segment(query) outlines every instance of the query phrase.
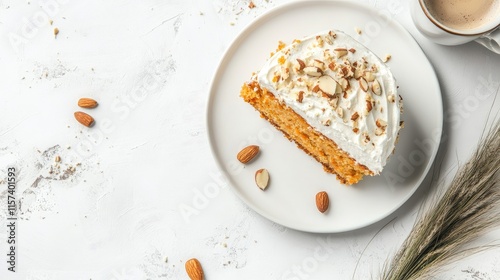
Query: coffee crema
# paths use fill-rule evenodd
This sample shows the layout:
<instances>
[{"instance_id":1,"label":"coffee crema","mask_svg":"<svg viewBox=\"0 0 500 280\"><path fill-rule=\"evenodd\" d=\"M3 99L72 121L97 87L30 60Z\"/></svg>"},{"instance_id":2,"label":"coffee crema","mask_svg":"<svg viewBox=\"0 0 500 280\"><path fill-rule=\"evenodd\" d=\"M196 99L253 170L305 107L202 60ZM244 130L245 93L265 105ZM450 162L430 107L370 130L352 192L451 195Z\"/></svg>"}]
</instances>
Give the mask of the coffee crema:
<instances>
[{"instance_id":1,"label":"coffee crema","mask_svg":"<svg viewBox=\"0 0 500 280\"><path fill-rule=\"evenodd\" d=\"M478 28L494 20L498 20L500 16L500 0L423 0L423 3L431 16L437 21L443 25L452 29L459 30L470 30Z\"/></svg>"}]
</instances>

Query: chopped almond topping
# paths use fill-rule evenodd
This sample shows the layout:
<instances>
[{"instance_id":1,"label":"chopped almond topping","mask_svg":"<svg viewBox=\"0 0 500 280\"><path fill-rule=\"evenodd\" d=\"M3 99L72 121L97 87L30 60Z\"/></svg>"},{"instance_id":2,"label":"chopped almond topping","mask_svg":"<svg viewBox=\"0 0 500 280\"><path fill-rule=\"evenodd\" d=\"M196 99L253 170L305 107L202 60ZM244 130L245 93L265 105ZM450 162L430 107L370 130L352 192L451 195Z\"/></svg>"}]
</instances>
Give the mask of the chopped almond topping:
<instances>
[{"instance_id":1,"label":"chopped almond topping","mask_svg":"<svg viewBox=\"0 0 500 280\"><path fill-rule=\"evenodd\" d=\"M302 103L304 95L304 91L300 91L298 94L297 101L300 103Z\"/></svg>"},{"instance_id":2,"label":"chopped almond topping","mask_svg":"<svg viewBox=\"0 0 500 280\"><path fill-rule=\"evenodd\" d=\"M312 65L321 69L323 69L325 65L326 64L322 61L317 59L314 59L314 64Z\"/></svg>"},{"instance_id":3,"label":"chopped almond topping","mask_svg":"<svg viewBox=\"0 0 500 280\"><path fill-rule=\"evenodd\" d=\"M331 62L328 66L330 70L335 71L335 62Z\"/></svg>"},{"instance_id":4,"label":"chopped almond topping","mask_svg":"<svg viewBox=\"0 0 500 280\"><path fill-rule=\"evenodd\" d=\"M339 107L336 109L336 113L340 116L338 117L343 118L343 109Z\"/></svg>"},{"instance_id":5,"label":"chopped almond topping","mask_svg":"<svg viewBox=\"0 0 500 280\"><path fill-rule=\"evenodd\" d=\"M305 62L304 61L300 59L296 59L299 65L298 71L299 69L299 71L304 69L306 66Z\"/></svg>"},{"instance_id":6,"label":"chopped almond topping","mask_svg":"<svg viewBox=\"0 0 500 280\"><path fill-rule=\"evenodd\" d=\"M359 116L358 112L356 112L351 116L351 120L354 121L356 121L359 117Z\"/></svg>"},{"instance_id":7,"label":"chopped almond topping","mask_svg":"<svg viewBox=\"0 0 500 280\"><path fill-rule=\"evenodd\" d=\"M384 134L384 130L382 128L378 127L377 127L375 131L375 135L378 136L380 136Z\"/></svg>"},{"instance_id":8,"label":"chopped almond topping","mask_svg":"<svg viewBox=\"0 0 500 280\"><path fill-rule=\"evenodd\" d=\"M369 112L371 112L372 108L372 103L368 100L366 100L367 110Z\"/></svg>"},{"instance_id":9,"label":"chopped almond topping","mask_svg":"<svg viewBox=\"0 0 500 280\"><path fill-rule=\"evenodd\" d=\"M384 120L378 119L376 121L376 126L380 128L383 128L387 126L387 124Z\"/></svg>"}]
</instances>

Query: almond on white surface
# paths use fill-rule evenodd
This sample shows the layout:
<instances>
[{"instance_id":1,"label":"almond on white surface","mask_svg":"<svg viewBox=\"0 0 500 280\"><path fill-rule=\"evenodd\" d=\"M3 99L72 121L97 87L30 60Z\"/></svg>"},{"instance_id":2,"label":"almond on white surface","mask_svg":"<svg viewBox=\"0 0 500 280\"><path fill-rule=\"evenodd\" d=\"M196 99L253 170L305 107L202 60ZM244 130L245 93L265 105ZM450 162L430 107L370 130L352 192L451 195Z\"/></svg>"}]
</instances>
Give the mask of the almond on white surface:
<instances>
[{"instance_id":1,"label":"almond on white surface","mask_svg":"<svg viewBox=\"0 0 500 280\"><path fill-rule=\"evenodd\" d=\"M202 280L204 279L204 275L202 267L200 263L196 258L193 258L186 261L185 265L185 269L188 275L191 280Z\"/></svg>"}]
</instances>

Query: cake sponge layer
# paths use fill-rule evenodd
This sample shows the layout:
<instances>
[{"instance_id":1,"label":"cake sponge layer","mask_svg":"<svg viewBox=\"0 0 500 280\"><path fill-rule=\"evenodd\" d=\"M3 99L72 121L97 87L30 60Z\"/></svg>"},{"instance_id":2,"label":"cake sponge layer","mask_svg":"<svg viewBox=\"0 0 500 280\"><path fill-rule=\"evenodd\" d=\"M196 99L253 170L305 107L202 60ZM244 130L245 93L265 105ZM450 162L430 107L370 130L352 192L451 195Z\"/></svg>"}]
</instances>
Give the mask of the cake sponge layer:
<instances>
[{"instance_id":1,"label":"cake sponge layer","mask_svg":"<svg viewBox=\"0 0 500 280\"><path fill-rule=\"evenodd\" d=\"M345 152L339 148L335 142L322 134L312 127L299 115L293 110L281 102L271 93L266 90L261 88L257 82L253 81L243 85L240 94L242 98L260 112L261 116L267 120L285 135L290 140L295 142L299 148L303 150L314 158L323 165L325 171L329 173L336 174L338 179L341 183L349 185L357 183L362 179L364 175L373 175L373 173L366 167L358 163Z\"/></svg>"}]
</instances>

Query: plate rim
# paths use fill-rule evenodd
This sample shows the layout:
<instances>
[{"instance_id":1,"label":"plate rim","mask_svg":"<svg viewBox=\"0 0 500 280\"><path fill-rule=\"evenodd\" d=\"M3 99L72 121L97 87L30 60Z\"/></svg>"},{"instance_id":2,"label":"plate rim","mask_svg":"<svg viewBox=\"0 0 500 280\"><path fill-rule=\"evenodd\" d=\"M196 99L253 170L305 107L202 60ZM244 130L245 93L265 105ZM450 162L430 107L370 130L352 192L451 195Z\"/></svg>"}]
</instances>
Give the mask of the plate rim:
<instances>
[{"instance_id":1,"label":"plate rim","mask_svg":"<svg viewBox=\"0 0 500 280\"><path fill-rule=\"evenodd\" d=\"M214 101L216 93L214 93L220 78L222 74L220 70L226 65L231 57L231 53L235 51L235 47L252 32L252 29L258 28L258 23L275 14L287 9L302 5L311 4L328 3L334 5L338 3L346 4L361 8L368 10L374 14L378 14L374 7L365 3L354 2L346 0L292 0L292 1L278 5L268 10L249 22L229 43L217 65L209 85L207 101L205 108L205 124L207 131L207 136L211 153L219 170L224 176L229 183L231 191L245 204L255 212L264 218L272 222L297 231L312 233L344 233L362 229L375 224L390 216L404 205L415 193L420 187L422 183L429 175L429 171L433 166L440 147L443 131L444 113L442 92L438 77L433 65L418 42L404 26L393 18L386 22L401 30L409 40L416 45L426 59L424 63L432 70L432 82L437 90L438 98L439 103L437 107L439 109L436 123L439 125L434 128L439 130L435 137L439 140L433 147L429 161L415 185L409 193L397 204L384 215L375 220L371 220L365 223L338 230L321 229L317 230L294 225L284 224L272 218L268 215L254 203L237 190L236 186L232 186L234 180L228 173L225 167L216 152L214 136L212 132L211 123L211 106Z\"/></svg>"}]
</instances>

